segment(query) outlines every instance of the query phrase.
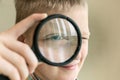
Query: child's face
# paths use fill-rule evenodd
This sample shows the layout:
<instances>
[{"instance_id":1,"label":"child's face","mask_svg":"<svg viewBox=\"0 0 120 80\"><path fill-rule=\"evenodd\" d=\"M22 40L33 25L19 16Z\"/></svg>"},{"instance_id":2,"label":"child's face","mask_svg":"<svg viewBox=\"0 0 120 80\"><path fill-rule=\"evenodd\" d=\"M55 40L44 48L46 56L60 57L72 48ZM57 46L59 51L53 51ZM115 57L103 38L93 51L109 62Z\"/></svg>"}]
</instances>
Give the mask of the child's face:
<instances>
[{"instance_id":1,"label":"child's face","mask_svg":"<svg viewBox=\"0 0 120 80\"><path fill-rule=\"evenodd\" d=\"M57 67L48 65L44 63L40 64L37 68L35 72L42 80L74 80L76 79L79 72L83 64L88 52L88 44L89 32L88 25L88 21L87 6L86 8L84 7L77 6L73 8L71 8L69 12L61 13L59 14L63 14L70 17L71 18L77 23L81 31L82 37L83 37L82 42L82 46L78 56L77 56L75 60L73 60L70 64L66 65L68 67Z\"/></svg>"}]
</instances>

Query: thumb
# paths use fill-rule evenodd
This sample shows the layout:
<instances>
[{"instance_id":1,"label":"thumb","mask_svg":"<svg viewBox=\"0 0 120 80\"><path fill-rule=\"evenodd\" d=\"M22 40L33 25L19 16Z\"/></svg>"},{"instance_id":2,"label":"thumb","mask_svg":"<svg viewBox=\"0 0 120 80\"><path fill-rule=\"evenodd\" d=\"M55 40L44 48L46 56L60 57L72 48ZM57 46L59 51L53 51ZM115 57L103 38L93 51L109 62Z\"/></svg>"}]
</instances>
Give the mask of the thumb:
<instances>
[{"instance_id":1,"label":"thumb","mask_svg":"<svg viewBox=\"0 0 120 80\"><path fill-rule=\"evenodd\" d=\"M38 22L47 17L47 14L43 13L45 14L36 14L38 13L34 14L24 19L18 23L10 29L9 28L8 33L12 34L13 37L17 38L25 32L31 27L33 26Z\"/></svg>"}]
</instances>

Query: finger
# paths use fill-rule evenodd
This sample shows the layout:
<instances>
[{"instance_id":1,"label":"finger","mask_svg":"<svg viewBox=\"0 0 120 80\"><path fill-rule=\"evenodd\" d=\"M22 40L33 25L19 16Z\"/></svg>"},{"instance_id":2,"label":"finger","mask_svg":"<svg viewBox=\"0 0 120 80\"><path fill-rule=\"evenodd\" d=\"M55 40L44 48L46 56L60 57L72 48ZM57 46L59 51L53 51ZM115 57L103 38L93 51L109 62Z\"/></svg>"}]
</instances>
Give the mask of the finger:
<instances>
[{"instance_id":1,"label":"finger","mask_svg":"<svg viewBox=\"0 0 120 80\"><path fill-rule=\"evenodd\" d=\"M28 45L18 41L12 41L8 40L11 42L5 45L8 47L10 47L8 48L16 52L17 53L19 53L19 55L23 56L25 60L28 65L30 73L33 73L38 64L38 61L35 55L31 49Z\"/></svg>"},{"instance_id":2,"label":"finger","mask_svg":"<svg viewBox=\"0 0 120 80\"><path fill-rule=\"evenodd\" d=\"M19 73L21 76L21 77L23 80L28 77L29 73L27 65L25 59L20 55L19 54L12 51L3 47L2 50L3 48L4 53L1 52L3 58L8 61L13 65L17 68L15 69L18 69Z\"/></svg>"},{"instance_id":3,"label":"finger","mask_svg":"<svg viewBox=\"0 0 120 80\"><path fill-rule=\"evenodd\" d=\"M20 77L19 73L15 67L7 61L0 57L0 74L2 74L10 78L10 80L21 80Z\"/></svg>"},{"instance_id":4,"label":"finger","mask_svg":"<svg viewBox=\"0 0 120 80\"><path fill-rule=\"evenodd\" d=\"M38 22L43 19L47 17L47 14L36 14L38 13L34 14L26 18L18 23L14 26L13 25L12 29L8 30L13 36L17 38L22 34L28 30L29 28L33 26Z\"/></svg>"},{"instance_id":5,"label":"finger","mask_svg":"<svg viewBox=\"0 0 120 80\"><path fill-rule=\"evenodd\" d=\"M9 61L12 65L16 67L17 71L18 70L22 80L26 79L28 77L29 73L25 59L21 56L14 52L8 49L4 49L4 54L2 56L5 60Z\"/></svg>"}]
</instances>

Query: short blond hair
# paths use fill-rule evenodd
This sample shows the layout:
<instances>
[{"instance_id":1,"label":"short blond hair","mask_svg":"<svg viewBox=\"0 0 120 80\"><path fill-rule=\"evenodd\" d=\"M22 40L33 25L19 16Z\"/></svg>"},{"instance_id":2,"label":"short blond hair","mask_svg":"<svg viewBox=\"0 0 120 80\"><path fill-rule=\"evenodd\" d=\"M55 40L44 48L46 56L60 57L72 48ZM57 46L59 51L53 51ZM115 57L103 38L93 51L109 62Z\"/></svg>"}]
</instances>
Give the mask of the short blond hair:
<instances>
[{"instance_id":1,"label":"short blond hair","mask_svg":"<svg viewBox=\"0 0 120 80\"><path fill-rule=\"evenodd\" d=\"M69 8L75 5L79 5L84 1L82 0L15 0L16 15L16 23L20 21L30 15L34 13L50 13L52 11L57 12L58 11L62 11L60 12L64 11L69 10Z\"/></svg>"}]
</instances>

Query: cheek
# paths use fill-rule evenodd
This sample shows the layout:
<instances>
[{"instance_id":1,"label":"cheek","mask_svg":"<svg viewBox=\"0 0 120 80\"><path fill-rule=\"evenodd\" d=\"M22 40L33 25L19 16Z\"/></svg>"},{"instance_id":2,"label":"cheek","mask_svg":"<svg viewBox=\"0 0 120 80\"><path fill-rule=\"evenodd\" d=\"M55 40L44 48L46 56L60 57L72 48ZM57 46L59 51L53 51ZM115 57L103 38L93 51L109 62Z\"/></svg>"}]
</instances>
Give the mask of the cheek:
<instances>
[{"instance_id":1,"label":"cheek","mask_svg":"<svg viewBox=\"0 0 120 80\"><path fill-rule=\"evenodd\" d=\"M81 49L80 53L83 60L85 59L88 53L88 40L83 40L82 43Z\"/></svg>"},{"instance_id":2,"label":"cheek","mask_svg":"<svg viewBox=\"0 0 120 80\"><path fill-rule=\"evenodd\" d=\"M33 38L34 32L36 28L37 24L35 24L35 25L26 31L24 35L25 39L24 42L30 46L34 45L33 44Z\"/></svg>"},{"instance_id":3,"label":"cheek","mask_svg":"<svg viewBox=\"0 0 120 80\"><path fill-rule=\"evenodd\" d=\"M28 33L30 34L25 35L25 39L24 42L30 46L34 45L33 44L33 33Z\"/></svg>"}]
</instances>

